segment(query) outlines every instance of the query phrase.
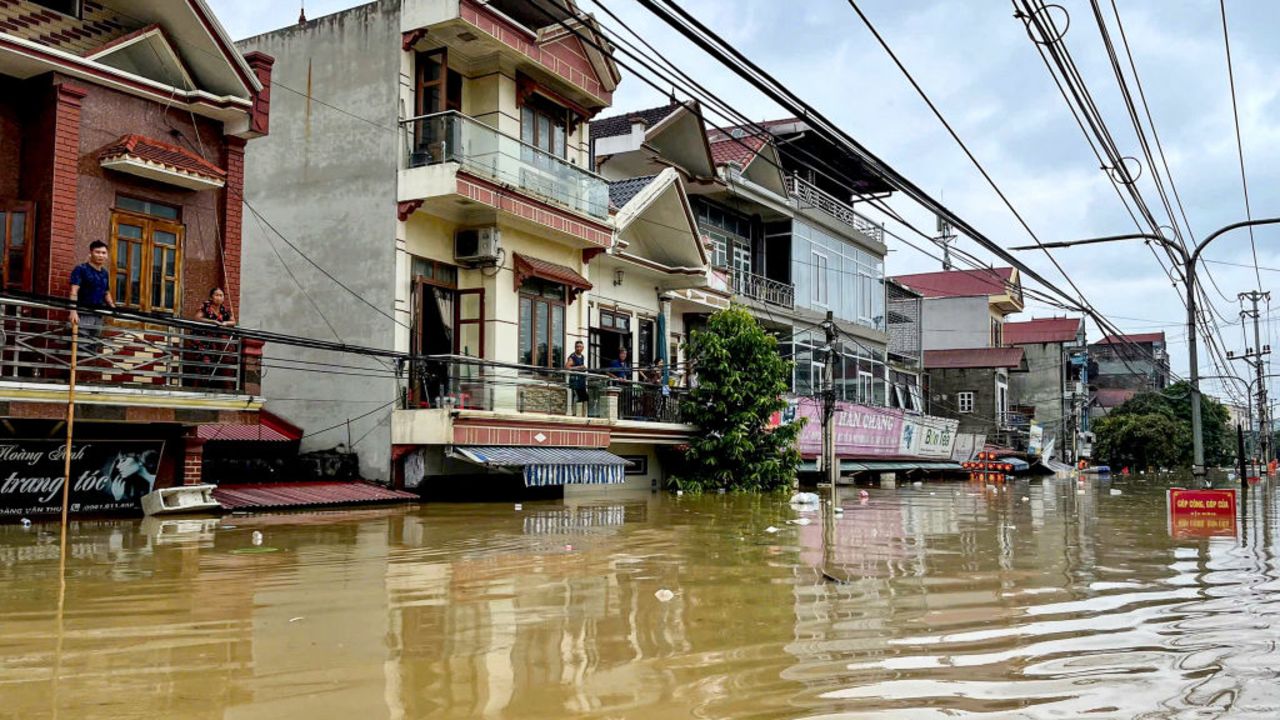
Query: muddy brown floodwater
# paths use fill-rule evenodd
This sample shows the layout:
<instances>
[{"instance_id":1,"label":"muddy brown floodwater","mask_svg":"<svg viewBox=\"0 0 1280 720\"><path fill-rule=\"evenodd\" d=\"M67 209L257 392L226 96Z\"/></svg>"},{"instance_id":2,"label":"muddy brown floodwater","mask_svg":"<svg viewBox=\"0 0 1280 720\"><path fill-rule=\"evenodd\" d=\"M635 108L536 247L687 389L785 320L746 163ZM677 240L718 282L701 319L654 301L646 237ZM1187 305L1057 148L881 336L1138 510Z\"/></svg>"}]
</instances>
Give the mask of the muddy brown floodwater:
<instances>
[{"instance_id":1,"label":"muddy brown floodwater","mask_svg":"<svg viewBox=\"0 0 1280 720\"><path fill-rule=\"evenodd\" d=\"M1275 490L1253 489L1245 523L1225 538L1171 538L1163 482L1134 479L1103 483L1048 479L995 490L958 481L871 490L864 505L856 489L842 488L843 515L832 527L821 512L800 514L779 498L637 496L579 504L449 505L170 521L87 521L73 523L63 616L58 616L59 570L56 525L0 525L0 718L528 718L709 718L929 718L965 715L1047 718L1275 718L1280 716L1280 576L1275 551Z\"/></svg>"}]
</instances>

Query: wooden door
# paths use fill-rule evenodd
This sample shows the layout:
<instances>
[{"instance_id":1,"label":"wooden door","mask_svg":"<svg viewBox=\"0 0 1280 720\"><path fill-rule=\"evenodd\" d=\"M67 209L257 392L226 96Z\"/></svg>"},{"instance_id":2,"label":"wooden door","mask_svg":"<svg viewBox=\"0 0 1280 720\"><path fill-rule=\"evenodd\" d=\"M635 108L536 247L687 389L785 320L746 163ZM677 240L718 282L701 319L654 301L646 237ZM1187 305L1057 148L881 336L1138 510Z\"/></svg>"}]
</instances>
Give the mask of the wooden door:
<instances>
[{"instance_id":1,"label":"wooden door","mask_svg":"<svg viewBox=\"0 0 1280 720\"><path fill-rule=\"evenodd\" d=\"M32 261L34 256L32 250L34 218L34 203L23 201L0 201L0 262L3 290L32 293Z\"/></svg>"}]
</instances>

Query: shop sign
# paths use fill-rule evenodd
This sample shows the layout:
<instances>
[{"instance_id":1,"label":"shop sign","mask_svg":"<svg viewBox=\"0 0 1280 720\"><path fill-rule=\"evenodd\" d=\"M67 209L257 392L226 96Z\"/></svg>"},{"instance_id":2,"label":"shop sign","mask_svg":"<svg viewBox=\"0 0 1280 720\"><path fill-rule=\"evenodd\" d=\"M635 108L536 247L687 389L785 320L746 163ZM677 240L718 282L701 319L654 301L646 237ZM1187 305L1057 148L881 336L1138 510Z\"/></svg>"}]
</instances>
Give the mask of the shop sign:
<instances>
[{"instance_id":1,"label":"shop sign","mask_svg":"<svg viewBox=\"0 0 1280 720\"><path fill-rule=\"evenodd\" d=\"M164 441L132 441L105 440L72 443L70 511L76 513L108 513L136 509L142 496L152 491L163 451ZM0 440L0 516L25 516L61 513L66 453L66 443L56 440Z\"/></svg>"},{"instance_id":2,"label":"shop sign","mask_svg":"<svg viewBox=\"0 0 1280 720\"><path fill-rule=\"evenodd\" d=\"M899 455L905 456L936 459L950 459L954 451L959 424L957 420L925 416L906 416L903 420L901 440L899 446Z\"/></svg>"},{"instance_id":3,"label":"shop sign","mask_svg":"<svg viewBox=\"0 0 1280 720\"><path fill-rule=\"evenodd\" d=\"M1237 515L1236 494L1234 490L1194 490L1171 488L1168 492L1168 521L1170 534L1176 538L1234 536L1236 532L1236 519Z\"/></svg>"},{"instance_id":4,"label":"shop sign","mask_svg":"<svg viewBox=\"0 0 1280 720\"><path fill-rule=\"evenodd\" d=\"M838 401L833 420L837 455L841 457L892 457L897 455L901 438L903 415L900 410L865 406ZM782 417L783 422L800 418L808 419L799 436L799 449L803 456L814 456L822 454L822 407L819 401L809 398L802 398L794 402L794 413L789 412Z\"/></svg>"}]
</instances>

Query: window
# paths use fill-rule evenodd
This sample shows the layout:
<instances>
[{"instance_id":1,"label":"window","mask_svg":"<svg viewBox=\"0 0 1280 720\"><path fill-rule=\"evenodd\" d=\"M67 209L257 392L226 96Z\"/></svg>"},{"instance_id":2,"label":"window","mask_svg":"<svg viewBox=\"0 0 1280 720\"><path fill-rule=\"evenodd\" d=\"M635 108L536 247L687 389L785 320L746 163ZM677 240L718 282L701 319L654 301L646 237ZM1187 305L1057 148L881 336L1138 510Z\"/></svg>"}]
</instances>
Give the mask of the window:
<instances>
[{"instance_id":1,"label":"window","mask_svg":"<svg viewBox=\"0 0 1280 720\"><path fill-rule=\"evenodd\" d=\"M653 320L647 319L641 319L638 324L639 331L637 361L643 366L652 366L656 360L655 353L655 324Z\"/></svg>"},{"instance_id":2,"label":"window","mask_svg":"<svg viewBox=\"0 0 1280 720\"><path fill-rule=\"evenodd\" d=\"M752 265L750 249L744 244L735 242L732 248L732 271L735 289L738 293L743 294L755 295L750 286L752 277Z\"/></svg>"},{"instance_id":3,"label":"window","mask_svg":"<svg viewBox=\"0 0 1280 720\"><path fill-rule=\"evenodd\" d=\"M82 14L81 0L33 0L34 4L41 6L62 14L80 18Z\"/></svg>"},{"instance_id":4,"label":"window","mask_svg":"<svg viewBox=\"0 0 1280 720\"><path fill-rule=\"evenodd\" d=\"M447 49L441 48L417 53L415 62L416 80L415 111L418 116L428 115L450 110L461 111L462 79L460 74L448 68Z\"/></svg>"},{"instance_id":5,"label":"window","mask_svg":"<svg viewBox=\"0 0 1280 720\"><path fill-rule=\"evenodd\" d=\"M975 400L975 393L970 391L957 393L957 410L961 413L970 413L974 412Z\"/></svg>"},{"instance_id":6,"label":"window","mask_svg":"<svg viewBox=\"0 0 1280 720\"><path fill-rule=\"evenodd\" d=\"M537 95L531 95L525 100L521 113L521 140L528 145L560 158L566 157L566 139L568 124L568 111Z\"/></svg>"},{"instance_id":7,"label":"window","mask_svg":"<svg viewBox=\"0 0 1280 720\"><path fill-rule=\"evenodd\" d=\"M1003 345L1002 322L994 318L993 317L990 322L991 324L991 347L1000 347Z\"/></svg>"},{"instance_id":8,"label":"window","mask_svg":"<svg viewBox=\"0 0 1280 720\"><path fill-rule=\"evenodd\" d=\"M181 255L185 227L175 221L180 215L178 208L125 197L117 197L117 209L111 213L110 262L112 269L112 292L117 305L143 311L175 314L180 312L181 284Z\"/></svg>"},{"instance_id":9,"label":"window","mask_svg":"<svg viewBox=\"0 0 1280 720\"><path fill-rule=\"evenodd\" d=\"M566 291L564 285L548 282L535 278L524 280L520 289L519 306L519 363L527 365L552 368L562 367L564 363L565 327L565 303Z\"/></svg>"},{"instance_id":10,"label":"window","mask_svg":"<svg viewBox=\"0 0 1280 720\"><path fill-rule=\"evenodd\" d=\"M829 262L827 255L817 252L812 252L812 273L813 277L812 290L812 302L818 305L825 306L829 304L828 272Z\"/></svg>"}]
</instances>

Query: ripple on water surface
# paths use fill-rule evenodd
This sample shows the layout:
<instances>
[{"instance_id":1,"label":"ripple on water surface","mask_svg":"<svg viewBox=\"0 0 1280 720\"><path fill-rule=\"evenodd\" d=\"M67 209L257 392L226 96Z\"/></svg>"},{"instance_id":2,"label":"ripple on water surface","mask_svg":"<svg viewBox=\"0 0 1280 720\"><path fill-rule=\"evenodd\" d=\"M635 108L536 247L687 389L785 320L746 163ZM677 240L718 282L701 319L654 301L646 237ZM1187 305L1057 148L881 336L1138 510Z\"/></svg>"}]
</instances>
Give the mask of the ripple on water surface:
<instances>
[{"instance_id":1,"label":"ripple on water surface","mask_svg":"<svg viewBox=\"0 0 1280 720\"><path fill-rule=\"evenodd\" d=\"M1117 496L1105 485L1048 479L1000 489L954 482L871 491L865 504L854 489L841 489L842 516L790 508L782 498L630 496L580 503L448 505L170 522L102 521L73 524L62 614L56 545L41 528L0 527L0 717L183 718L254 716L326 718L925 718L975 714L997 717L1268 718L1280 717L1279 574L1274 550L1275 494L1268 488L1253 490L1249 519L1235 538L1171 539L1167 527L1163 485L1130 481Z\"/></svg>"}]
</instances>

